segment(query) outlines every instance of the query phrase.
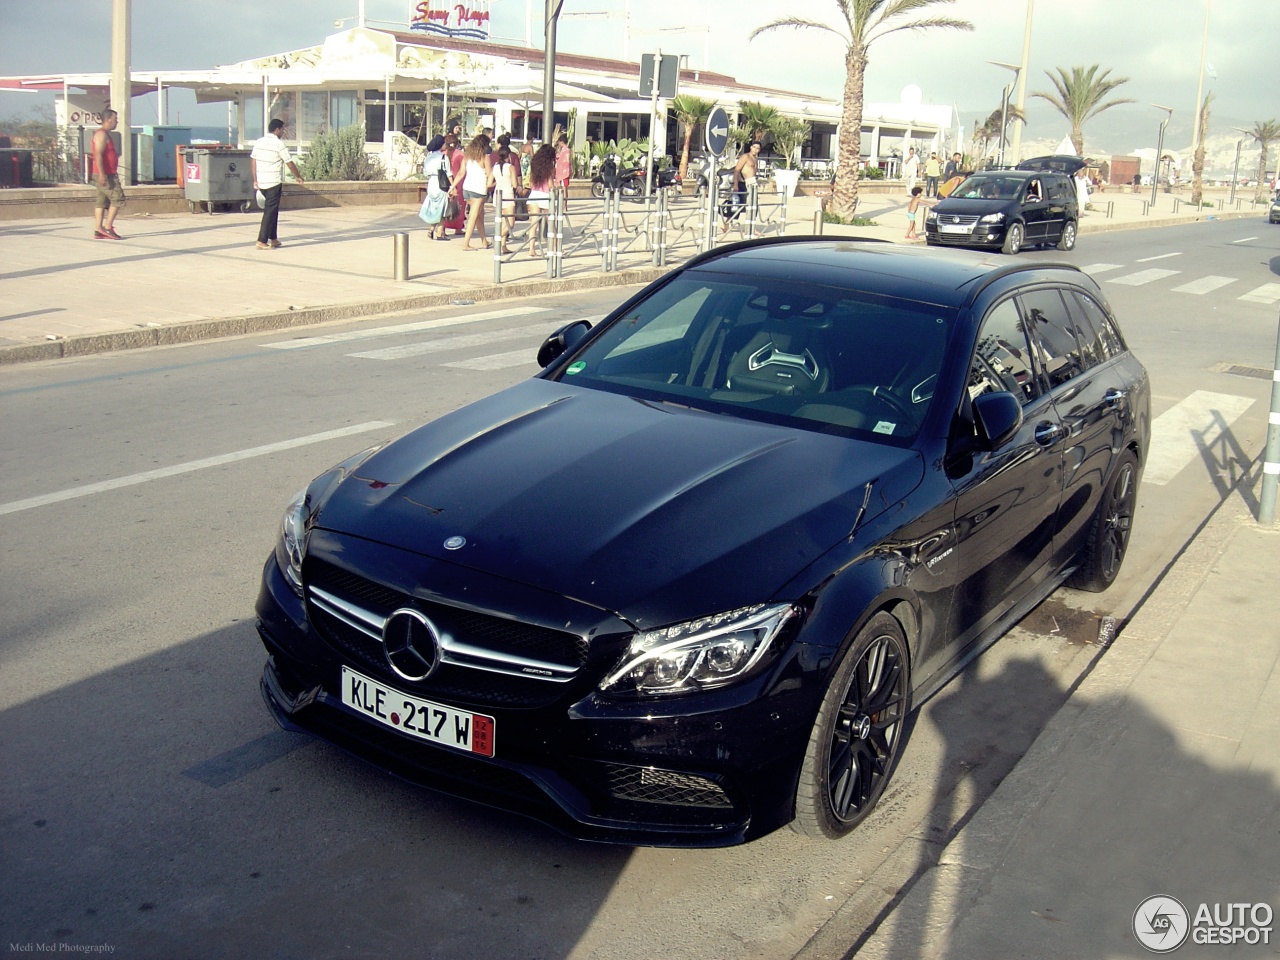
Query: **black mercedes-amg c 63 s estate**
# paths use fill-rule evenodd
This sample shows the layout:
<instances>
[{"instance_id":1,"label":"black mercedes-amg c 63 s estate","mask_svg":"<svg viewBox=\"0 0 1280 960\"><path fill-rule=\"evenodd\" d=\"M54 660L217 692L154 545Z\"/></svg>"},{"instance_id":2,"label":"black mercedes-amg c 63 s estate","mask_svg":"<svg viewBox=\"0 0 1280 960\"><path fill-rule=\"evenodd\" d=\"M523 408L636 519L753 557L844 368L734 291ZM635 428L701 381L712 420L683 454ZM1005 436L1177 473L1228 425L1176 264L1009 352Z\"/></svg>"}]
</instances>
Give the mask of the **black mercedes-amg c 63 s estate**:
<instances>
[{"instance_id":1,"label":"black mercedes-amg c 63 s estate","mask_svg":"<svg viewBox=\"0 0 1280 960\"><path fill-rule=\"evenodd\" d=\"M311 482L288 506L276 550L266 563L256 613L268 656L261 691L280 724L309 732L415 783L536 818L578 838L633 844L722 845L754 839L788 822L810 836L842 837L874 808L904 747L911 711L1061 583L1105 590L1125 557L1150 430L1148 374L1129 350L1099 286L1074 267L837 239L793 238L731 245L698 257L650 285L596 325L568 323L542 344L539 375L342 462Z\"/></svg>"}]
</instances>

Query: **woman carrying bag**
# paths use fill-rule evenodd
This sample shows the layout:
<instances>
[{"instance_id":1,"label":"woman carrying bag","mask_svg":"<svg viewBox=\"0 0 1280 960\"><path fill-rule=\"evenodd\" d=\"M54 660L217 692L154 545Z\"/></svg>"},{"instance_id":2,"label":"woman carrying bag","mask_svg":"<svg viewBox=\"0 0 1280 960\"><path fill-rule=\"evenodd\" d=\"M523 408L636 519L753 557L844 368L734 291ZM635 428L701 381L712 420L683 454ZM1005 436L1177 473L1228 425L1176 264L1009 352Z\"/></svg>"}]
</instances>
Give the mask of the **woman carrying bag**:
<instances>
[{"instance_id":1,"label":"woman carrying bag","mask_svg":"<svg viewBox=\"0 0 1280 960\"><path fill-rule=\"evenodd\" d=\"M445 231L452 230L455 236L461 236L465 225L465 208L457 194L449 194L442 222ZM444 155L448 159L451 184L456 181L464 165L464 157L460 142L453 133L445 136Z\"/></svg>"},{"instance_id":2,"label":"woman carrying bag","mask_svg":"<svg viewBox=\"0 0 1280 960\"><path fill-rule=\"evenodd\" d=\"M420 218L429 226L428 236L432 239L447 240L443 219L451 185L448 158L443 154L444 136L436 135L429 143L427 147L428 152L423 165L423 171L426 182L426 196L419 213Z\"/></svg>"}]
</instances>

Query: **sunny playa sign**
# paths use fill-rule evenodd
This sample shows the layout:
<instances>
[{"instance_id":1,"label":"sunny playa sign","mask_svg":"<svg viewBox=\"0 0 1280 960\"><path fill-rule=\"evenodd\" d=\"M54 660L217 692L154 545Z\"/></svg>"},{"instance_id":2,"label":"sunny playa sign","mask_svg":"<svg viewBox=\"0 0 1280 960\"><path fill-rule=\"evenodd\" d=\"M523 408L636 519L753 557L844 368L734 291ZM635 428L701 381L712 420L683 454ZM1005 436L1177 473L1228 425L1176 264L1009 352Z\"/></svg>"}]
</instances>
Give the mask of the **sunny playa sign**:
<instances>
[{"instance_id":1,"label":"sunny playa sign","mask_svg":"<svg viewBox=\"0 0 1280 960\"><path fill-rule=\"evenodd\" d=\"M480 40L488 40L490 35L490 0L472 0L468 3L452 3L445 0L421 0L413 9L410 23L411 29L450 37Z\"/></svg>"}]
</instances>

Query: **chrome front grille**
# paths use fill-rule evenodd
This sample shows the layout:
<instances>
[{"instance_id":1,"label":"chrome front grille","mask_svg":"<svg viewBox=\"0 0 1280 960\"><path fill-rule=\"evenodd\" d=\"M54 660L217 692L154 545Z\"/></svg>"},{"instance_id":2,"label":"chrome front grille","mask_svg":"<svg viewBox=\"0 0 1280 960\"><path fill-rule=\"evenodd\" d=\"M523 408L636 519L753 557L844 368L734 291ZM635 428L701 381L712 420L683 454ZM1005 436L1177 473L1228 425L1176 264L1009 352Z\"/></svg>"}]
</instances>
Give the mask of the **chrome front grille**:
<instances>
[{"instance_id":1,"label":"chrome front grille","mask_svg":"<svg viewBox=\"0 0 1280 960\"><path fill-rule=\"evenodd\" d=\"M575 677L589 655L586 640L576 635L417 598L324 563L315 562L306 571L307 614L319 634L345 659L405 688L475 703L512 706L533 706L551 703L559 696L562 685ZM421 682L406 682L390 672L382 637L383 625L392 612L408 606L429 618L439 634L440 664L433 674Z\"/></svg>"}]
</instances>

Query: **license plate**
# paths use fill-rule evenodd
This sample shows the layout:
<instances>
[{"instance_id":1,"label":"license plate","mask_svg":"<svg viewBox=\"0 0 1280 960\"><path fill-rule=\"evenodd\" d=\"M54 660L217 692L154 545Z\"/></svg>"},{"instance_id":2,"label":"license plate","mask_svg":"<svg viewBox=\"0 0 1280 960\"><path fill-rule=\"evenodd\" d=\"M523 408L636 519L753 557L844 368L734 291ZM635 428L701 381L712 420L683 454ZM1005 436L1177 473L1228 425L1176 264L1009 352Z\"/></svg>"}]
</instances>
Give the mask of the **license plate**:
<instances>
[{"instance_id":1,"label":"license plate","mask_svg":"<svg viewBox=\"0 0 1280 960\"><path fill-rule=\"evenodd\" d=\"M938 228L941 233L954 234L967 234L971 232L971 227L961 224L946 224L940 223Z\"/></svg>"},{"instance_id":2,"label":"license plate","mask_svg":"<svg viewBox=\"0 0 1280 960\"><path fill-rule=\"evenodd\" d=\"M421 699L387 686L343 665L341 702L373 720L420 739L451 748L488 757L494 756L495 722L492 717L468 712Z\"/></svg>"}]
</instances>

